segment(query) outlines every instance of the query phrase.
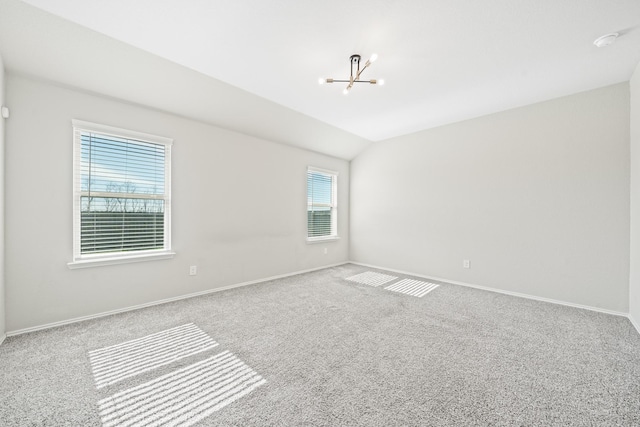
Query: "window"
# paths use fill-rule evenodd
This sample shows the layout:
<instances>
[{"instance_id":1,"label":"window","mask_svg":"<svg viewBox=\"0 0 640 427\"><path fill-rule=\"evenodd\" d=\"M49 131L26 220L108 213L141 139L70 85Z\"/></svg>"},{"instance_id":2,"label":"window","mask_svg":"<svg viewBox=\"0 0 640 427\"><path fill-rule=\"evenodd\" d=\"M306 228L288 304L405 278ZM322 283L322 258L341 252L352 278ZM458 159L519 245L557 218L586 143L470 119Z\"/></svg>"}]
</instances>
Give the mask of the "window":
<instances>
[{"instance_id":1,"label":"window","mask_svg":"<svg viewBox=\"0 0 640 427\"><path fill-rule=\"evenodd\" d=\"M337 233L337 172L328 171L320 169L309 167L307 171L307 201L308 241L312 241L332 239L338 238Z\"/></svg>"},{"instance_id":2,"label":"window","mask_svg":"<svg viewBox=\"0 0 640 427\"><path fill-rule=\"evenodd\" d=\"M172 256L170 241L170 179L171 139L81 121L73 120L74 140L74 256L70 268L128 262L154 258L166 258Z\"/></svg>"}]
</instances>

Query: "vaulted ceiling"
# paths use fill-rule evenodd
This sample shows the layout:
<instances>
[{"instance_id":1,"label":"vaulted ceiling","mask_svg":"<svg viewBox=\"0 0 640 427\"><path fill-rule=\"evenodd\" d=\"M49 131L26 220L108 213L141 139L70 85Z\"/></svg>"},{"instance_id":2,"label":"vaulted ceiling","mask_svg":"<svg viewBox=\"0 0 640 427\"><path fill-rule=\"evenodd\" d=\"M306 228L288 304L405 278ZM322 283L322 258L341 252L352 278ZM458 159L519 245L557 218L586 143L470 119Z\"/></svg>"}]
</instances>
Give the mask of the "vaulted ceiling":
<instances>
[{"instance_id":1,"label":"vaulted ceiling","mask_svg":"<svg viewBox=\"0 0 640 427\"><path fill-rule=\"evenodd\" d=\"M640 1L634 0L395 0L327 0L320 2L285 0L54 0L0 0L0 51L7 69L171 112L257 136L351 160L371 142L629 80L640 59ZM356 85L347 96L342 94L345 84L318 85L319 77L349 78L349 55L357 53L365 59L376 52L379 59L363 73L363 79L384 78L385 86ZM610 32L621 33L616 43L604 49L593 46L593 39Z\"/></svg>"}]
</instances>

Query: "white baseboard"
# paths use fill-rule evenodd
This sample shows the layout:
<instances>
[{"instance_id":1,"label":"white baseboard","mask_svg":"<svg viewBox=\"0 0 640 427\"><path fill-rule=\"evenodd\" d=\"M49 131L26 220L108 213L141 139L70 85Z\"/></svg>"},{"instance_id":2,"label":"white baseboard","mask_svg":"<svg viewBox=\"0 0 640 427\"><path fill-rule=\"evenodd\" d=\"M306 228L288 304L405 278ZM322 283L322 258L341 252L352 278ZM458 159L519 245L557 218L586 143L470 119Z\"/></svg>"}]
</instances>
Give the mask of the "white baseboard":
<instances>
[{"instance_id":1,"label":"white baseboard","mask_svg":"<svg viewBox=\"0 0 640 427\"><path fill-rule=\"evenodd\" d=\"M179 296L127 307L86 316L79 317L32 327L7 332L5 336L14 336L37 331L98 318L135 310L176 301L241 287L270 281L315 271L347 264L349 262L343 262L334 264L273 276L266 278L249 281L189 294Z\"/></svg>"},{"instance_id":2,"label":"white baseboard","mask_svg":"<svg viewBox=\"0 0 640 427\"><path fill-rule=\"evenodd\" d=\"M534 300L577 308L619 316L627 317L640 335L640 323L626 313L572 303L568 302L509 291L431 276L352 261L348 261L324 266L245 282L207 290L137 305L99 313L46 324L33 327L10 331L0 337L0 346L7 337L56 327L126 312L176 301L241 287L270 281L347 264L351 264L393 272L431 280L493 292Z\"/></svg>"},{"instance_id":3,"label":"white baseboard","mask_svg":"<svg viewBox=\"0 0 640 427\"><path fill-rule=\"evenodd\" d=\"M545 302L577 308L613 315L626 317L630 319L628 313L621 312L594 307L558 300L504 290L496 288L488 287L436 277L430 276L378 266L358 262L350 261L351 264L393 272L447 283L462 286L493 292L499 293L522 298ZM639 331L637 324L634 324Z\"/></svg>"},{"instance_id":4,"label":"white baseboard","mask_svg":"<svg viewBox=\"0 0 640 427\"><path fill-rule=\"evenodd\" d=\"M0 346L3 343L7 336L8 335L4 334L0 336Z\"/></svg>"},{"instance_id":5,"label":"white baseboard","mask_svg":"<svg viewBox=\"0 0 640 427\"><path fill-rule=\"evenodd\" d=\"M633 325L639 334L640 334L640 322L637 322L630 314L627 316L632 325Z\"/></svg>"}]
</instances>

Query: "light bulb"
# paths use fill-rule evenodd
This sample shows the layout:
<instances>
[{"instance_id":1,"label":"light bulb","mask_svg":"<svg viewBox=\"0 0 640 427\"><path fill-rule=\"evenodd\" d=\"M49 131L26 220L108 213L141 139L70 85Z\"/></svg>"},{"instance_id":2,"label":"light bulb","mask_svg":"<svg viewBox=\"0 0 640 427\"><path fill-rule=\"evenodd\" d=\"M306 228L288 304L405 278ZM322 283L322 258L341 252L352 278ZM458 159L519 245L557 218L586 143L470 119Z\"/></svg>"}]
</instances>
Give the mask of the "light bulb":
<instances>
[{"instance_id":1,"label":"light bulb","mask_svg":"<svg viewBox=\"0 0 640 427\"><path fill-rule=\"evenodd\" d=\"M350 89L346 88L343 90L343 94L345 95L348 95L349 94L349 90Z\"/></svg>"},{"instance_id":2,"label":"light bulb","mask_svg":"<svg viewBox=\"0 0 640 427\"><path fill-rule=\"evenodd\" d=\"M381 86L384 85L385 82L384 79L378 79L377 82L377 84Z\"/></svg>"},{"instance_id":3,"label":"light bulb","mask_svg":"<svg viewBox=\"0 0 640 427\"><path fill-rule=\"evenodd\" d=\"M321 85L325 83L327 81L323 78L319 78L318 83Z\"/></svg>"},{"instance_id":4,"label":"light bulb","mask_svg":"<svg viewBox=\"0 0 640 427\"><path fill-rule=\"evenodd\" d=\"M377 53L373 53L369 60L369 62L371 62L372 63L377 60L378 56Z\"/></svg>"}]
</instances>

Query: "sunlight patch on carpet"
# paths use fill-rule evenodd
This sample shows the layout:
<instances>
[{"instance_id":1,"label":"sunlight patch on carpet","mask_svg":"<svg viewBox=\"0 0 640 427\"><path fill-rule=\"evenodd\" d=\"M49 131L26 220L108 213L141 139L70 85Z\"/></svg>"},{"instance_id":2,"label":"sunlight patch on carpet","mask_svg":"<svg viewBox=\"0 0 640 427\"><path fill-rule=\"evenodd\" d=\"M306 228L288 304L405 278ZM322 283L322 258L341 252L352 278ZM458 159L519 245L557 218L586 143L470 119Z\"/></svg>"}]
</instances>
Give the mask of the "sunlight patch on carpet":
<instances>
[{"instance_id":1,"label":"sunlight patch on carpet","mask_svg":"<svg viewBox=\"0 0 640 427\"><path fill-rule=\"evenodd\" d=\"M433 283L426 282L410 279L403 279L389 286L384 288L384 289L409 295L417 297L422 297L433 290L440 286Z\"/></svg>"},{"instance_id":2,"label":"sunlight patch on carpet","mask_svg":"<svg viewBox=\"0 0 640 427\"><path fill-rule=\"evenodd\" d=\"M104 427L125 427L129 426L142 427L186 427L194 424L249 393L267 381L228 350L224 352L129 389L117 393L99 401L100 416Z\"/></svg>"},{"instance_id":3,"label":"sunlight patch on carpet","mask_svg":"<svg viewBox=\"0 0 640 427\"><path fill-rule=\"evenodd\" d=\"M171 363L177 360L212 349L218 345L212 338L194 324L190 323L137 339L88 352L96 385L98 389Z\"/></svg>"},{"instance_id":4,"label":"sunlight patch on carpet","mask_svg":"<svg viewBox=\"0 0 640 427\"><path fill-rule=\"evenodd\" d=\"M352 276L345 279L346 280L375 287L380 286L389 282L397 279L397 277L369 271Z\"/></svg>"}]
</instances>

